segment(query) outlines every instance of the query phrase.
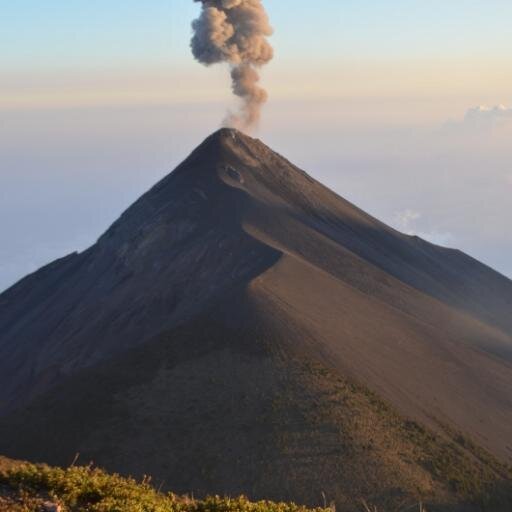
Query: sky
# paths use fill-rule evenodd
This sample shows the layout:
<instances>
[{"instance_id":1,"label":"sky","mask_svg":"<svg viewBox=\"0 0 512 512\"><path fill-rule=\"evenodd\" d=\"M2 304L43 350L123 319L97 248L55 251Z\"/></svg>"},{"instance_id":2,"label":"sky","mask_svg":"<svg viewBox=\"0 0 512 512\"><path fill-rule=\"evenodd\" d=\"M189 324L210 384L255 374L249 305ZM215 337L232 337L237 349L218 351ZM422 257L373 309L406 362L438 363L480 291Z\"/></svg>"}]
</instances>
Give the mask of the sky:
<instances>
[{"instance_id":1,"label":"sky","mask_svg":"<svg viewBox=\"0 0 512 512\"><path fill-rule=\"evenodd\" d=\"M511 0L317 0L313 3L295 0L265 0L274 30L275 59L263 72L263 82L271 96L256 136L349 200L392 226L442 245L459 248L507 275L512 277L512 143L512 34L509 28L512 11ZM194 61L189 49L190 25L200 8L191 0L104 0L20 0L3 4L0 25L0 289L65 253L86 248L141 194L176 165L211 132L218 128L228 109L236 106L230 94L228 70L222 66L206 68Z\"/></svg>"}]
</instances>

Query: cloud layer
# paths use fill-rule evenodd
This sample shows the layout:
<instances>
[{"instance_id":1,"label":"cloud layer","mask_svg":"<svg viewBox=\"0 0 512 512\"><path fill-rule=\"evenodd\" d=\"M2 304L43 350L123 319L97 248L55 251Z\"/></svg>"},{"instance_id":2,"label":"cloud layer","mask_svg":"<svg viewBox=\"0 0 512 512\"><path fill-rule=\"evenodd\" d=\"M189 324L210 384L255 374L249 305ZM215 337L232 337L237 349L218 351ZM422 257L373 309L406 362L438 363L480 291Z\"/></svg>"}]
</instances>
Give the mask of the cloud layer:
<instances>
[{"instance_id":1,"label":"cloud layer","mask_svg":"<svg viewBox=\"0 0 512 512\"><path fill-rule=\"evenodd\" d=\"M508 120L512 120L512 107L508 107L504 105L490 106L482 105L477 107L471 108L466 112L465 118L465 122L471 123L474 122L479 122L483 120L492 122L497 121L504 119Z\"/></svg>"},{"instance_id":2,"label":"cloud layer","mask_svg":"<svg viewBox=\"0 0 512 512\"><path fill-rule=\"evenodd\" d=\"M449 126L456 129L461 128L469 132L486 134L496 133L512 129L512 107L501 104L493 106L482 105L475 107L469 108L466 112L462 121L449 123Z\"/></svg>"}]
</instances>

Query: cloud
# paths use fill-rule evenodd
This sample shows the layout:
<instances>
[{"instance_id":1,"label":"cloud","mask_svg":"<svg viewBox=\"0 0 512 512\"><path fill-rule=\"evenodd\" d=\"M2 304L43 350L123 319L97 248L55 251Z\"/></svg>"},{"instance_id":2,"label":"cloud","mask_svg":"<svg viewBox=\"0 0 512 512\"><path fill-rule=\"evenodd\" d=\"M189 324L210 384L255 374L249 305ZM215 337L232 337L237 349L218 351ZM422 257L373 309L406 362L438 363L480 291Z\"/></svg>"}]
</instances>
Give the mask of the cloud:
<instances>
[{"instance_id":1,"label":"cloud","mask_svg":"<svg viewBox=\"0 0 512 512\"><path fill-rule=\"evenodd\" d=\"M406 210L395 213L394 220L395 227L400 231L406 234L412 235L415 234L413 228L414 222L421 218L421 214L418 212L410 209L406 209Z\"/></svg>"},{"instance_id":2,"label":"cloud","mask_svg":"<svg viewBox=\"0 0 512 512\"><path fill-rule=\"evenodd\" d=\"M512 107L508 107L504 105L491 106L482 105L477 107L471 108L467 111L464 120L466 123L483 122L494 122L502 120L512 120Z\"/></svg>"},{"instance_id":3,"label":"cloud","mask_svg":"<svg viewBox=\"0 0 512 512\"><path fill-rule=\"evenodd\" d=\"M512 108L501 104L494 106L481 105L476 107L469 108L461 120L447 122L444 127L448 134L457 135L465 135L469 136L474 135L509 135L512 128Z\"/></svg>"},{"instance_id":4,"label":"cloud","mask_svg":"<svg viewBox=\"0 0 512 512\"><path fill-rule=\"evenodd\" d=\"M422 219L422 214L419 212L411 209L407 209L395 213L393 223L396 229L406 234L411 236L415 235L434 244L445 246L453 242L454 237L451 233L441 231L437 229L422 229L416 226Z\"/></svg>"}]
</instances>

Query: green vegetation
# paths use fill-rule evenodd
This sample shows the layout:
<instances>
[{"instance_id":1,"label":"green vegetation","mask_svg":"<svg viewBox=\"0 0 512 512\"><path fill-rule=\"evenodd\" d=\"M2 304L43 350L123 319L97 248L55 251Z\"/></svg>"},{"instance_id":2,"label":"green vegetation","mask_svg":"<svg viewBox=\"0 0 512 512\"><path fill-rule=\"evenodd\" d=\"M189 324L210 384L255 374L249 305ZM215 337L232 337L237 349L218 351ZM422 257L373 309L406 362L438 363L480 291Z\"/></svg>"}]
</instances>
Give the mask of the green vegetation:
<instances>
[{"instance_id":1,"label":"green vegetation","mask_svg":"<svg viewBox=\"0 0 512 512\"><path fill-rule=\"evenodd\" d=\"M309 509L290 503L277 503L266 501L252 502L243 496L235 498L223 498L216 496L209 497L203 500L196 500L185 497L180 497L171 493L164 494L152 488L149 477L140 482L130 478L125 478L116 474L111 475L98 468L74 466L64 469L26 463L12 464L0 472L0 511L21 512L39 512L44 509L44 503L49 502L61 506L63 512L324 512L323 509Z\"/></svg>"}]
</instances>

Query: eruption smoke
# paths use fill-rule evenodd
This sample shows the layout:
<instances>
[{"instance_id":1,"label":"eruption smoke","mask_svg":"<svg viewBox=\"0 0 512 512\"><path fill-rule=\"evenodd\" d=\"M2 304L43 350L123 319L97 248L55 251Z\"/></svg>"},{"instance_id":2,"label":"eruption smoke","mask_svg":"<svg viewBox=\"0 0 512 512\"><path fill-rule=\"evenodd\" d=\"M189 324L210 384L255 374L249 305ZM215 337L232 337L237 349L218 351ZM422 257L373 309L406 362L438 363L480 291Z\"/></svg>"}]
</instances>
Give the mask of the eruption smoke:
<instances>
[{"instance_id":1,"label":"eruption smoke","mask_svg":"<svg viewBox=\"0 0 512 512\"><path fill-rule=\"evenodd\" d=\"M208 66L213 64L227 62L231 67L232 91L244 102L239 115L230 115L226 121L228 125L246 129L258 124L262 105L267 101L267 93L259 84L260 79L258 68L268 63L273 58L273 49L266 38L274 33L261 0L193 0L202 3L201 15L192 24L194 33L191 43L193 55L198 61Z\"/></svg>"}]
</instances>

